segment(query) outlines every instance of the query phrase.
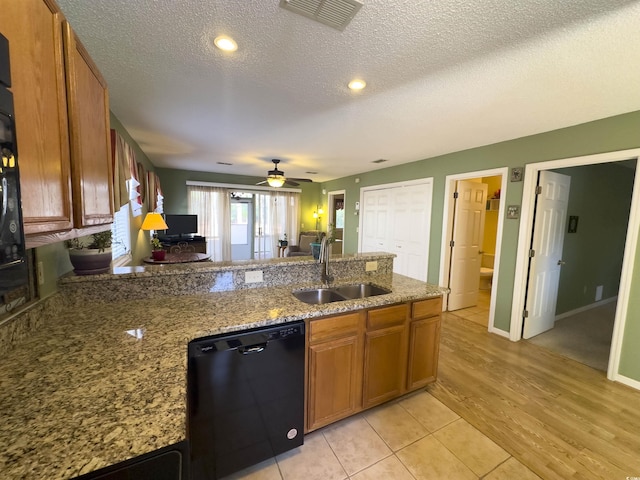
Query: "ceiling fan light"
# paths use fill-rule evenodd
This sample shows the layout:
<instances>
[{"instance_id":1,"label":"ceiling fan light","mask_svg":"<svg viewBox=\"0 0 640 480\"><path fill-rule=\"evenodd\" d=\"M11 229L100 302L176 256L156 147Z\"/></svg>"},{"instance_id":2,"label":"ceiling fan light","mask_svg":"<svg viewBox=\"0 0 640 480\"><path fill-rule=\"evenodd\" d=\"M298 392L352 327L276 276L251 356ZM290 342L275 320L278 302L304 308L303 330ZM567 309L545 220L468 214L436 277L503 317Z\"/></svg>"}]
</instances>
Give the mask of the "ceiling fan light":
<instances>
[{"instance_id":1,"label":"ceiling fan light","mask_svg":"<svg viewBox=\"0 0 640 480\"><path fill-rule=\"evenodd\" d=\"M285 181L285 177L281 175L269 175L267 178L267 182L269 186L276 188L282 187L283 186Z\"/></svg>"}]
</instances>

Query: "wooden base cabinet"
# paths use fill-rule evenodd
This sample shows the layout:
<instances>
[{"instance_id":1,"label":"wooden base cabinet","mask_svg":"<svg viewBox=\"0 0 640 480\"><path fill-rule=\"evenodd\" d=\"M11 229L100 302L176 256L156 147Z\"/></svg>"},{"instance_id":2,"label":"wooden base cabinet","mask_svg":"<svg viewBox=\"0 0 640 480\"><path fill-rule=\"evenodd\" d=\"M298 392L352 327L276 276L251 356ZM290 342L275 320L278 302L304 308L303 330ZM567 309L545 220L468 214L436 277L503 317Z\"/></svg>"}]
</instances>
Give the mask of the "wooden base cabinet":
<instances>
[{"instance_id":1,"label":"wooden base cabinet","mask_svg":"<svg viewBox=\"0 0 640 480\"><path fill-rule=\"evenodd\" d=\"M357 413L360 409L362 394L362 344L361 333L363 318L362 312L323 319L311 320L308 330L308 367L307 430L313 430L329 424Z\"/></svg>"},{"instance_id":2,"label":"wooden base cabinet","mask_svg":"<svg viewBox=\"0 0 640 480\"><path fill-rule=\"evenodd\" d=\"M412 316L409 329L409 351L407 375L407 391L415 390L435 381L437 377L437 370L439 351L441 320L442 300L439 296L438 298L415 302L412 305Z\"/></svg>"},{"instance_id":3,"label":"wooden base cabinet","mask_svg":"<svg viewBox=\"0 0 640 480\"><path fill-rule=\"evenodd\" d=\"M365 335L364 357L363 406L366 409L401 395L404 391L405 375L407 360L407 335L408 305L404 304L367 311L367 327Z\"/></svg>"},{"instance_id":4,"label":"wooden base cabinet","mask_svg":"<svg viewBox=\"0 0 640 480\"><path fill-rule=\"evenodd\" d=\"M307 409L306 432L314 430L422 387L436 380L441 316L441 298L437 297L419 301L360 311L348 314L310 320L307 329L308 352L307 359Z\"/></svg>"}]
</instances>

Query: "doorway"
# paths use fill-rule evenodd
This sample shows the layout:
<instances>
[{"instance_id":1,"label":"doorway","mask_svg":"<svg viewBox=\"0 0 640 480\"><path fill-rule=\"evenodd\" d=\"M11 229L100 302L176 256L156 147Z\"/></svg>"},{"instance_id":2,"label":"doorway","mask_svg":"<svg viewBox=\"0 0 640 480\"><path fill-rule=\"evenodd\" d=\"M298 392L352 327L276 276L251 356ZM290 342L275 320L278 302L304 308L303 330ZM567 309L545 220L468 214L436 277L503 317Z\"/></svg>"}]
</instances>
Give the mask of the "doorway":
<instances>
[{"instance_id":1,"label":"doorway","mask_svg":"<svg viewBox=\"0 0 640 480\"><path fill-rule=\"evenodd\" d=\"M231 261L244 260L249 260L253 258L254 235L253 228L254 223L253 220L254 215L253 194L247 194L241 195L236 193L231 196L230 206L231 210L230 214L231 226Z\"/></svg>"},{"instance_id":2,"label":"doorway","mask_svg":"<svg viewBox=\"0 0 640 480\"><path fill-rule=\"evenodd\" d=\"M344 254L344 231L345 209L346 201L345 203L346 190L341 190L337 191L328 192L328 203L329 217L328 222L332 227L334 242L331 247L331 254Z\"/></svg>"},{"instance_id":3,"label":"doorway","mask_svg":"<svg viewBox=\"0 0 640 480\"><path fill-rule=\"evenodd\" d=\"M530 301L525 295L529 273L529 250L534 227L535 192L539 173L546 170L568 169L572 167L589 166L616 163L623 164L630 161L636 162L640 153L639 149L623 151L530 164L525 167L525 172L523 189L522 214L519 232L510 334L510 339L516 341L522 338L523 326L526 321L524 315L527 305ZM617 374L620 358L620 354L629 298L633 259L637 245L637 233L640 223L640 219L637 212L640 204L640 196L637 178L638 172L630 169L626 175L634 181L631 188L630 209L626 230L618 250L623 252L619 268L619 283L617 283L617 301L607 371L607 378L625 383L625 378ZM586 295L595 300L607 288L611 291L611 287L601 286L593 291L587 285L586 292L582 284L577 284L578 289L582 289ZM593 260L593 253L590 258L572 259L571 263L584 264ZM568 223L580 232L582 225L577 218ZM601 203L606 204L606 198L596 197ZM587 308L598 302L591 301L591 305L587 304ZM567 251L574 251L573 247Z\"/></svg>"},{"instance_id":4,"label":"doorway","mask_svg":"<svg viewBox=\"0 0 640 480\"><path fill-rule=\"evenodd\" d=\"M440 284L449 286L452 292L443 299L443 308L448 311L455 310L457 315L481 324L491 332L501 334L494 326L496 295L499 276L499 265L504 214L505 203L507 168L500 168L447 176L445 180L445 193L442 246L441 253ZM461 208L454 192L466 189L473 196L479 196L486 190L486 195L473 211ZM470 231L481 231L479 239L460 240L460 235ZM483 222L482 228L475 226L478 222ZM456 240L458 244L457 252L455 244ZM474 189L474 184L479 186Z\"/></svg>"}]
</instances>

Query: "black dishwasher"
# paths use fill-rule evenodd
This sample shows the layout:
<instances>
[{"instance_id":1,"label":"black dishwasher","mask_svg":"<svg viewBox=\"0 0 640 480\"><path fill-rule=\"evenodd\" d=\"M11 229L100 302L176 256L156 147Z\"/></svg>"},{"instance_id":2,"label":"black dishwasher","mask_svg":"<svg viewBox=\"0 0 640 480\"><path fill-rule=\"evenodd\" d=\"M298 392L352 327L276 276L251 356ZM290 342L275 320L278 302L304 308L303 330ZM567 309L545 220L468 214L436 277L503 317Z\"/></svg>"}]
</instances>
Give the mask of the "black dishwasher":
<instances>
[{"instance_id":1,"label":"black dishwasher","mask_svg":"<svg viewBox=\"0 0 640 480\"><path fill-rule=\"evenodd\" d=\"M300 321L271 327L265 327L197 339L190 342L188 348L187 402L188 416L188 435L191 451L191 480L218 479L303 444L304 418L304 355L305 349L304 322Z\"/></svg>"}]
</instances>

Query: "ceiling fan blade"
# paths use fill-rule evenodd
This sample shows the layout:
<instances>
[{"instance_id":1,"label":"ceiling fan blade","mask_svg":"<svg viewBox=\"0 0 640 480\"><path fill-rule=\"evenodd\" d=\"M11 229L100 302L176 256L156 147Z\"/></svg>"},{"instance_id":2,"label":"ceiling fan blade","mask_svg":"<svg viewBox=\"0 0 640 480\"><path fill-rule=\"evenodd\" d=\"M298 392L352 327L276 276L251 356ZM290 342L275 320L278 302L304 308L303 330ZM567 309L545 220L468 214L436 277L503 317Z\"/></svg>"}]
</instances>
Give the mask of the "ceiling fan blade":
<instances>
[{"instance_id":1,"label":"ceiling fan blade","mask_svg":"<svg viewBox=\"0 0 640 480\"><path fill-rule=\"evenodd\" d=\"M256 183L256 185L263 185L269 183L266 181L267 180Z\"/></svg>"},{"instance_id":2,"label":"ceiling fan blade","mask_svg":"<svg viewBox=\"0 0 640 480\"><path fill-rule=\"evenodd\" d=\"M292 180L298 182L305 182L312 183L313 181L312 179L304 178L288 178L288 180Z\"/></svg>"},{"instance_id":3,"label":"ceiling fan blade","mask_svg":"<svg viewBox=\"0 0 640 480\"><path fill-rule=\"evenodd\" d=\"M299 186L299 183L292 181L295 179L286 179L285 181L285 185L290 186Z\"/></svg>"}]
</instances>

